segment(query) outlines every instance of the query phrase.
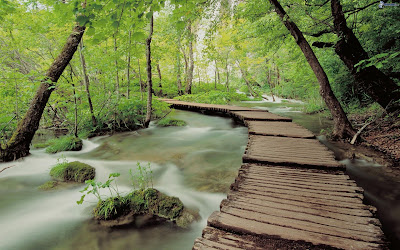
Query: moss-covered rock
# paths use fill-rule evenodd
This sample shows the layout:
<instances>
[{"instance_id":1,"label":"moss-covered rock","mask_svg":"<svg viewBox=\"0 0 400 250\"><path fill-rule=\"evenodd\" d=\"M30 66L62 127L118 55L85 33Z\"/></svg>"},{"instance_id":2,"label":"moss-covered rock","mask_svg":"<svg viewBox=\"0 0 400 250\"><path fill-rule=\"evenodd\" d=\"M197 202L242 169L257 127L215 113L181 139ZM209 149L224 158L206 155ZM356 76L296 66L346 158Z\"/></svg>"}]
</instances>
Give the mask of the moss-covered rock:
<instances>
[{"instance_id":1,"label":"moss-covered rock","mask_svg":"<svg viewBox=\"0 0 400 250\"><path fill-rule=\"evenodd\" d=\"M52 190L58 187L59 186L59 182L57 181L49 181L45 183L38 187L39 190L48 191L48 190Z\"/></svg>"},{"instance_id":2,"label":"moss-covered rock","mask_svg":"<svg viewBox=\"0 0 400 250\"><path fill-rule=\"evenodd\" d=\"M121 226L134 223L139 216L141 221L139 224L143 224L144 217L149 222L164 220L168 220L176 223L178 226L186 228L192 221L199 219L199 213L184 208L183 203L176 197L168 196L151 187L145 190L137 190L123 197L113 197L99 202L94 210L95 219L99 220L102 225L109 227Z\"/></svg>"},{"instance_id":3,"label":"moss-covered rock","mask_svg":"<svg viewBox=\"0 0 400 250\"><path fill-rule=\"evenodd\" d=\"M77 161L73 161L75 162L67 162L58 164L50 170L50 176L60 181L71 181L83 183L87 180L89 180L94 179L95 175L95 168L87 164Z\"/></svg>"},{"instance_id":4,"label":"moss-covered rock","mask_svg":"<svg viewBox=\"0 0 400 250\"><path fill-rule=\"evenodd\" d=\"M165 118L159 121L158 121L157 125L160 126L164 127L173 126L186 126L187 124L184 120L169 118Z\"/></svg>"}]
</instances>

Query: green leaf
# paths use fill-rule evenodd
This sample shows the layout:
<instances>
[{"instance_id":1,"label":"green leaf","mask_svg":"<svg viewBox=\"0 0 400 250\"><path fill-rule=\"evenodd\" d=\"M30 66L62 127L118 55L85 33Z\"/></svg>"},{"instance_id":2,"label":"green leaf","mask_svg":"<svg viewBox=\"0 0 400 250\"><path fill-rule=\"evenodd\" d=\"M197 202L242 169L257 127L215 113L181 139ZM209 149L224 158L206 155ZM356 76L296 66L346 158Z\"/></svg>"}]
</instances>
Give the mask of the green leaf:
<instances>
[{"instance_id":1,"label":"green leaf","mask_svg":"<svg viewBox=\"0 0 400 250\"><path fill-rule=\"evenodd\" d=\"M151 11L146 14L146 18L150 20L153 15L153 11Z\"/></svg>"},{"instance_id":2,"label":"green leaf","mask_svg":"<svg viewBox=\"0 0 400 250\"><path fill-rule=\"evenodd\" d=\"M76 20L79 24L80 26L84 26L89 20L89 18L85 16L81 15L77 16Z\"/></svg>"},{"instance_id":3,"label":"green leaf","mask_svg":"<svg viewBox=\"0 0 400 250\"><path fill-rule=\"evenodd\" d=\"M132 39L136 41L141 41L146 38L146 35L142 32L134 32L132 35Z\"/></svg>"},{"instance_id":4,"label":"green leaf","mask_svg":"<svg viewBox=\"0 0 400 250\"><path fill-rule=\"evenodd\" d=\"M87 29L86 34L86 35L91 36L93 36L95 33L95 28L92 26L91 26Z\"/></svg>"},{"instance_id":5,"label":"green leaf","mask_svg":"<svg viewBox=\"0 0 400 250\"><path fill-rule=\"evenodd\" d=\"M119 21L115 21L112 23L112 27L116 29L117 28L119 27Z\"/></svg>"}]
</instances>

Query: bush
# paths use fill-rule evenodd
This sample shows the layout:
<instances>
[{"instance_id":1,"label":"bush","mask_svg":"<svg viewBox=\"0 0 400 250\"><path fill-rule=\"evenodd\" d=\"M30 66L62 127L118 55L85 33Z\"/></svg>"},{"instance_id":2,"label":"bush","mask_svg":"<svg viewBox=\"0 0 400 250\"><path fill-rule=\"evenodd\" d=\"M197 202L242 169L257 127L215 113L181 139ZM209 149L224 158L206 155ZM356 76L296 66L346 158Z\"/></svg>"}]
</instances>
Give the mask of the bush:
<instances>
[{"instance_id":1,"label":"bush","mask_svg":"<svg viewBox=\"0 0 400 250\"><path fill-rule=\"evenodd\" d=\"M87 164L81 162L75 161L73 162L65 162L59 163L54 167L50 170L50 176L51 176L56 179L62 181L71 181L78 182L82 183L88 180L94 179L95 175L95 168Z\"/></svg>"},{"instance_id":2,"label":"bush","mask_svg":"<svg viewBox=\"0 0 400 250\"><path fill-rule=\"evenodd\" d=\"M157 125L160 126L164 127L173 126L186 126L187 124L184 120L169 118L165 118L157 122Z\"/></svg>"},{"instance_id":3,"label":"bush","mask_svg":"<svg viewBox=\"0 0 400 250\"><path fill-rule=\"evenodd\" d=\"M47 154L48 153L52 153L52 154L63 151L78 151L82 149L83 144L81 139L73 136L64 136L64 137L53 139L47 142L49 145L46 149ZM41 146L43 145L38 145Z\"/></svg>"}]
</instances>

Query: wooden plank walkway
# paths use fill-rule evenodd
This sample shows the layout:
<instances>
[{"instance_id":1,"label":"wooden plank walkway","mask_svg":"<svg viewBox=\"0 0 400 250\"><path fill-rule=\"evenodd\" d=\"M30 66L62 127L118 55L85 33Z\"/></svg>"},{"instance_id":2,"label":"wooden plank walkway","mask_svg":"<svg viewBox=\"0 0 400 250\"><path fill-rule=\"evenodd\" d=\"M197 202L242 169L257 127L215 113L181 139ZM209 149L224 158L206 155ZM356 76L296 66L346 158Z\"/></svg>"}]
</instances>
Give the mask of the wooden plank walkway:
<instances>
[{"instance_id":1,"label":"wooden plank walkway","mask_svg":"<svg viewBox=\"0 0 400 250\"><path fill-rule=\"evenodd\" d=\"M195 240L193 249L387 249L387 244L379 220L373 216L374 208L363 203L363 190L344 173L345 168L335 160L332 152L319 142L311 132L291 122L291 120L265 111L226 105L214 105L193 103L164 99L172 108L203 112L214 112L240 120L249 130L249 141L243 157L243 163L226 199L221 202L220 209L211 215L201 237Z\"/></svg>"}]
</instances>

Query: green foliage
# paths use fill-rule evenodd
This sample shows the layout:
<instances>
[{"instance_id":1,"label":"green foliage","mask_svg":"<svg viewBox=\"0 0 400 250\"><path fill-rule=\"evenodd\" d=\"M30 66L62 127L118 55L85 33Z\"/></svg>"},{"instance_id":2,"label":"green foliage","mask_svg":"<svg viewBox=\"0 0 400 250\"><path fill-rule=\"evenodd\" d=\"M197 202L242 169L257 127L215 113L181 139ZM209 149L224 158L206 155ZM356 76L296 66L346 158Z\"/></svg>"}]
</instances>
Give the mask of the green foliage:
<instances>
[{"instance_id":1,"label":"green foliage","mask_svg":"<svg viewBox=\"0 0 400 250\"><path fill-rule=\"evenodd\" d=\"M52 153L52 154L63 151L78 151L82 149L83 144L81 139L73 136L64 136L64 137L53 139L45 143L49 145L46 149L47 154L48 153ZM39 146L44 146L43 144L39 144Z\"/></svg>"},{"instance_id":2,"label":"green foliage","mask_svg":"<svg viewBox=\"0 0 400 250\"><path fill-rule=\"evenodd\" d=\"M137 161L137 168L135 172L134 172L130 169L129 171L131 183L134 188L137 189L143 189L143 190L149 187L153 187L153 172L151 169L150 161L146 164L148 165L142 166L139 161L138 163Z\"/></svg>"},{"instance_id":3,"label":"green foliage","mask_svg":"<svg viewBox=\"0 0 400 250\"><path fill-rule=\"evenodd\" d=\"M170 118L168 117L157 122L157 125L162 127L175 126L185 126L188 124L183 120Z\"/></svg>"},{"instance_id":4,"label":"green foliage","mask_svg":"<svg viewBox=\"0 0 400 250\"><path fill-rule=\"evenodd\" d=\"M69 162L65 160L62 162L60 162L50 170L50 176L60 181L63 181L70 182L70 181L82 183L95 177L95 169L89 165L78 161L70 162Z\"/></svg>"},{"instance_id":5,"label":"green foliage","mask_svg":"<svg viewBox=\"0 0 400 250\"><path fill-rule=\"evenodd\" d=\"M244 94L240 94L232 92L211 91L207 93L192 94L190 95L185 95L178 97L174 98L182 101L195 102L201 103L218 104L228 104L233 102L244 101L250 100Z\"/></svg>"}]
</instances>

